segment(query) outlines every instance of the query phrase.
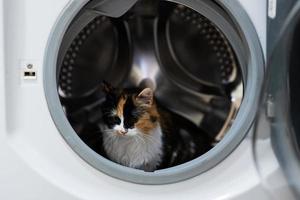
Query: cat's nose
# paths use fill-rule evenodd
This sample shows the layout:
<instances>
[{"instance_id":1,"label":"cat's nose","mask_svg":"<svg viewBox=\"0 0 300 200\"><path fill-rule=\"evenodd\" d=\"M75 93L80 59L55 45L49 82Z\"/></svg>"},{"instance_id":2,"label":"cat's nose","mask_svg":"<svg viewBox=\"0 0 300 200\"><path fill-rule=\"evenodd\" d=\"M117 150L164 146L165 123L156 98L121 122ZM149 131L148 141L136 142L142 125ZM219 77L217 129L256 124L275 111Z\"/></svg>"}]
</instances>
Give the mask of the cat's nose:
<instances>
[{"instance_id":1,"label":"cat's nose","mask_svg":"<svg viewBox=\"0 0 300 200\"><path fill-rule=\"evenodd\" d=\"M123 136L124 135L129 131L126 129L122 129L124 130L120 130L120 132Z\"/></svg>"}]
</instances>

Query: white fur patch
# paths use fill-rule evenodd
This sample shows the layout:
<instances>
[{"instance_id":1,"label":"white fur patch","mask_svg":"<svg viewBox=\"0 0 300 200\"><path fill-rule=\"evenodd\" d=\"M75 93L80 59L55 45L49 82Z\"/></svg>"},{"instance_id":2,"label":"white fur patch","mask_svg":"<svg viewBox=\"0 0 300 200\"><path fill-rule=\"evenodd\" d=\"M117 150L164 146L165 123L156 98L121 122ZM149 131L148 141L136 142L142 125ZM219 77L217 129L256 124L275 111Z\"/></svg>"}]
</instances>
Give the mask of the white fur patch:
<instances>
[{"instance_id":1,"label":"white fur patch","mask_svg":"<svg viewBox=\"0 0 300 200\"><path fill-rule=\"evenodd\" d=\"M123 136L118 134L113 130L103 126L103 140L104 148L108 156L111 160L123 165L133 168L141 169L147 171L154 171L161 162L163 152L162 151L163 144L162 143L162 133L161 128L159 125L148 134L144 134L137 129L129 129L127 134Z\"/></svg>"},{"instance_id":2,"label":"white fur patch","mask_svg":"<svg viewBox=\"0 0 300 200\"><path fill-rule=\"evenodd\" d=\"M125 132L124 123L124 118L122 117L120 118L121 122L119 125L116 125L112 128L116 131L118 131Z\"/></svg>"}]
</instances>

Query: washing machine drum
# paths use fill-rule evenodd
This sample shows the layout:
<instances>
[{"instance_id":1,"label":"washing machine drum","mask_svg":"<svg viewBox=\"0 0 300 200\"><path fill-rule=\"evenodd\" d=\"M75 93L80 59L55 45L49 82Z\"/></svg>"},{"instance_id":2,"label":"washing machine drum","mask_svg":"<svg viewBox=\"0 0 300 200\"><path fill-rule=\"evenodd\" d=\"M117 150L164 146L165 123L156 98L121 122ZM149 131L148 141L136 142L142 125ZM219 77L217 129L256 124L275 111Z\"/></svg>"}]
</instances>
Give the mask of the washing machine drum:
<instances>
[{"instance_id":1,"label":"washing machine drum","mask_svg":"<svg viewBox=\"0 0 300 200\"><path fill-rule=\"evenodd\" d=\"M145 79L151 79L155 88L155 97L163 106L188 120L200 129L204 130L212 140L218 142L230 126L242 98L242 91L243 85L240 67L235 54L230 44L219 28L211 21L199 13L187 7L175 3L154 1L140 1L122 16L117 18L110 17L103 15L95 15L86 19L79 14L72 22L62 43L58 59L57 82L60 99L68 120L81 139L96 152L105 156L102 146L100 130L98 124L102 121L101 106L104 96L100 89L101 82L105 80L116 87L137 87ZM176 144L179 149L195 137L200 137L196 135L189 137L178 135ZM173 166L170 163L160 168ZM183 161L187 161L195 157L188 157ZM190 134L196 134L194 130L190 130ZM177 125L180 129L180 121ZM204 153L200 152L196 157Z\"/></svg>"}]
</instances>

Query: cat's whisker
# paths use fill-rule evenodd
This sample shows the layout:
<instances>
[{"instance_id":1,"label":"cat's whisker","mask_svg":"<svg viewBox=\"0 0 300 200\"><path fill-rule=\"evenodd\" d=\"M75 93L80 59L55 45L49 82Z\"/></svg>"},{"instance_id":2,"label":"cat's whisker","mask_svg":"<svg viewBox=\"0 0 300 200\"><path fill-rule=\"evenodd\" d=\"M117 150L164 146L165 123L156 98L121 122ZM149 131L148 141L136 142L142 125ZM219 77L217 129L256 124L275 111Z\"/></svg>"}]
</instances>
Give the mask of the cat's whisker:
<instances>
[{"instance_id":1,"label":"cat's whisker","mask_svg":"<svg viewBox=\"0 0 300 200\"><path fill-rule=\"evenodd\" d=\"M101 130L96 130L98 131L91 132L92 134L97 133L103 133L105 131Z\"/></svg>"},{"instance_id":2,"label":"cat's whisker","mask_svg":"<svg viewBox=\"0 0 300 200\"><path fill-rule=\"evenodd\" d=\"M140 136L145 140L151 142L156 142L151 139L153 138L150 138L146 135L142 135L144 136Z\"/></svg>"},{"instance_id":3,"label":"cat's whisker","mask_svg":"<svg viewBox=\"0 0 300 200\"><path fill-rule=\"evenodd\" d=\"M160 143L160 139L156 138L152 136L147 136L149 137L154 141L157 143Z\"/></svg>"},{"instance_id":4,"label":"cat's whisker","mask_svg":"<svg viewBox=\"0 0 300 200\"><path fill-rule=\"evenodd\" d=\"M135 142L138 143L139 143L139 137L134 137Z\"/></svg>"},{"instance_id":5,"label":"cat's whisker","mask_svg":"<svg viewBox=\"0 0 300 200\"><path fill-rule=\"evenodd\" d=\"M103 132L108 133L112 133L114 132L110 129L100 129L98 130L90 133L105 133Z\"/></svg>"},{"instance_id":6,"label":"cat's whisker","mask_svg":"<svg viewBox=\"0 0 300 200\"><path fill-rule=\"evenodd\" d=\"M143 137L151 142L156 143L160 142L159 141L159 140L150 135L148 135L144 134Z\"/></svg>"},{"instance_id":7,"label":"cat's whisker","mask_svg":"<svg viewBox=\"0 0 300 200\"><path fill-rule=\"evenodd\" d=\"M145 144L146 143L144 139L145 138L143 138L138 134L136 135L139 140L140 138L140 142L141 141Z\"/></svg>"}]
</instances>

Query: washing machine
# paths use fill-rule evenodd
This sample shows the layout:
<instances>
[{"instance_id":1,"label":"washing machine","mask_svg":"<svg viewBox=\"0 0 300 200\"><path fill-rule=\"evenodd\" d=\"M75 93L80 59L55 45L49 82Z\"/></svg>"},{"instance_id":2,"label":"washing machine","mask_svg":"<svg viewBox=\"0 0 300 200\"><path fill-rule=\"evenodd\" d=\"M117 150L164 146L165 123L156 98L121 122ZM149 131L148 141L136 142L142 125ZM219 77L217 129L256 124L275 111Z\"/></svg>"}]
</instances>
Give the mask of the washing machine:
<instances>
[{"instance_id":1,"label":"washing machine","mask_svg":"<svg viewBox=\"0 0 300 200\"><path fill-rule=\"evenodd\" d=\"M0 174L0 199L167 199L296 199L299 192L299 165L297 156L297 108L297 33L300 3L296 0L250 0L77 0L2 0L0 6L1 11L0 36L0 76L0 149L1 167ZM104 97L99 87L104 80L118 87L137 87L145 80L150 80L155 90L155 97L172 112L207 132L208 136L213 139L210 150L189 157L184 154L185 145L195 137L200 137L198 133L175 135L175 148L170 150L171 157L156 170L150 172L123 166L108 159L103 148L100 125L102 119L101 106ZM182 120L175 122L180 129Z\"/></svg>"}]
</instances>

